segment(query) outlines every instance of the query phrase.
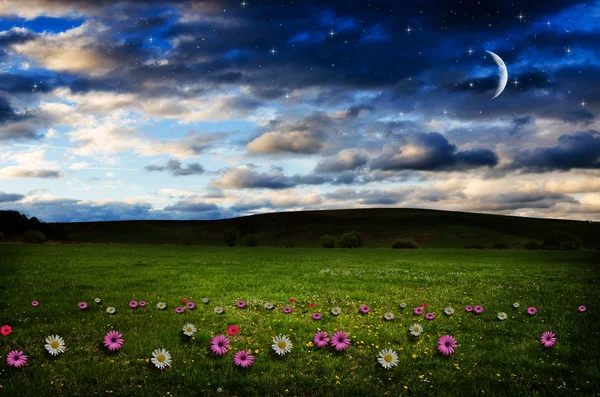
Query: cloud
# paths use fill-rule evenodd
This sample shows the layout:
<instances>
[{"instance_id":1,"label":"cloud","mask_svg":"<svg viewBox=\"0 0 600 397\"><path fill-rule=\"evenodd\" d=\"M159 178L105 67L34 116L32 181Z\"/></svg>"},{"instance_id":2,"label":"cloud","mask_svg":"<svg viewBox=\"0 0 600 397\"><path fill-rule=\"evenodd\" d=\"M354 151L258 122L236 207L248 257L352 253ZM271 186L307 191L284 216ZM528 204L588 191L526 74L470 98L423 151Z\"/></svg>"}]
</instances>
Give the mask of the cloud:
<instances>
[{"instance_id":1,"label":"cloud","mask_svg":"<svg viewBox=\"0 0 600 397\"><path fill-rule=\"evenodd\" d=\"M57 170L43 169L33 169L25 168L14 166L11 166L0 169L0 179L4 178L9 179L32 178L47 178L54 179L63 177L63 173Z\"/></svg>"},{"instance_id":2,"label":"cloud","mask_svg":"<svg viewBox=\"0 0 600 397\"><path fill-rule=\"evenodd\" d=\"M19 201L25 197L25 196L21 194L9 193L0 192L0 203L14 202Z\"/></svg>"},{"instance_id":3,"label":"cloud","mask_svg":"<svg viewBox=\"0 0 600 397\"><path fill-rule=\"evenodd\" d=\"M219 208L216 204L212 203L197 202L193 202L182 200L174 204L166 207L162 210L167 211L171 211L194 212L192 213L215 211L219 209Z\"/></svg>"},{"instance_id":4,"label":"cloud","mask_svg":"<svg viewBox=\"0 0 600 397\"><path fill-rule=\"evenodd\" d=\"M546 182L544 187L545 191L552 193L572 194L583 193L587 193L600 192L600 178L598 177L596 178L577 179L575 180L571 179L556 181L550 181Z\"/></svg>"},{"instance_id":5,"label":"cloud","mask_svg":"<svg viewBox=\"0 0 600 397\"><path fill-rule=\"evenodd\" d=\"M247 188L256 189L286 189L300 185L316 185L330 182L329 178L322 177L315 175L297 175L289 177L278 170L273 170L268 172L262 173L255 171L254 166L240 166L226 169L221 176L210 183L215 187L227 189L243 189Z\"/></svg>"},{"instance_id":6,"label":"cloud","mask_svg":"<svg viewBox=\"0 0 600 397\"><path fill-rule=\"evenodd\" d=\"M164 166L150 165L144 167L145 170L150 171L167 171L174 176L185 176L203 174L205 171L202 165L198 163L190 163L183 167L181 162L174 159L170 159Z\"/></svg>"},{"instance_id":7,"label":"cloud","mask_svg":"<svg viewBox=\"0 0 600 397\"><path fill-rule=\"evenodd\" d=\"M315 168L315 171L326 173L338 173L343 171L352 170L365 165L369 159L367 155L363 151L354 149L348 149L340 152L335 156L321 160Z\"/></svg>"}]
</instances>

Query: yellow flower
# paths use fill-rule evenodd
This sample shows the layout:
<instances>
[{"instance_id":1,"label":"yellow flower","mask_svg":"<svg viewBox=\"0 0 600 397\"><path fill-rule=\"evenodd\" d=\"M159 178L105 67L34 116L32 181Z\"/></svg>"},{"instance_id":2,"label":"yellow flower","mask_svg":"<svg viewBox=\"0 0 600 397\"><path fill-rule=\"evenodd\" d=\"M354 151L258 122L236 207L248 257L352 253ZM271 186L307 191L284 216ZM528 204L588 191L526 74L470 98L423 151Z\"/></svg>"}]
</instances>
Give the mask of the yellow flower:
<instances>
[{"instance_id":1,"label":"yellow flower","mask_svg":"<svg viewBox=\"0 0 600 397\"><path fill-rule=\"evenodd\" d=\"M406 386L403 386L404 389L408 389L408 386L404 385Z\"/></svg>"},{"instance_id":2,"label":"yellow flower","mask_svg":"<svg viewBox=\"0 0 600 397\"><path fill-rule=\"evenodd\" d=\"M418 357L417 356L416 354L412 354L412 358L414 359Z\"/></svg>"}]
</instances>

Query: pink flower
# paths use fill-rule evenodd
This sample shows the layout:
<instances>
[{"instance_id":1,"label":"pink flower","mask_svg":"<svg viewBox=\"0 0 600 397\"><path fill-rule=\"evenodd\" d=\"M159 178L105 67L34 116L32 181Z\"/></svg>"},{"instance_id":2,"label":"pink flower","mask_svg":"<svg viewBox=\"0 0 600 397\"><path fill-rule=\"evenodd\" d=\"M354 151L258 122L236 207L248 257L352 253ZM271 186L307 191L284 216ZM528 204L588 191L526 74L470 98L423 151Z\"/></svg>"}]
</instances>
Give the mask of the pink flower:
<instances>
[{"instance_id":1,"label":"pink flower","mask_svg":"<svg viewBox=\"0 0 600 397\"><path fill-rule=\"evenodd\" d=\"M425 316L426 319L428 320L432 320L436 318L436 317L435 313L427 313Z\"/></svg>"},{"instance_id":2,"label":"pink flower","mask_svg":"<svg viewBox=\"0 0 600 397\"><path fill-rule=\"evenodd\" d=\"M292 312L292 309L289 307L284 307L282 310L283 313L288 314Z\"/></svg>"},{"instance_id":3,"label":"pink flower","mask_svg":"<svg viewBox=\"0 0 600 397\"><path fill-rule=\"evenodd\" d=\"M88 306L86 302L80 302L78 305L79 309L83 310L87 309Z\"/></svg>"},{"instance_id":4,"label":"pink flower","mask_svg":"<svg viewBox=\"0 0 600 397\"><path fill-rule=\"evenodd\" d=\"M547 348L551 347L555 344L557 339L556 340L555 334L549 331L543 333L540 339L540 343L545 347Z\"/></svg>"},{"instance_id":5,"label":"pink flower","mask_svg":"<svg viewBox=\"0 0 600 397\"><path fill-rule=\"evenodd\" d=\"M296 302L295 301L295 299L294 298L290 298L289 302L292 303Z\"/></svg>"},{"instance_id":6,"label":"pink flower","mask_svg":"<svg viewBox=\"0 0 600 397\"><path fill-rule=\"evenodd\" d=\"M320 313L313 313L311 317L312 317L313 320L321 320L322 318L322 314Z\"/></svg>"},{"instance_id":7,"label":"pink flower","mask_svg":"<svg viewBox=\"0 0 600 397\"><path fill-rule=\"evenodd\" d=\"M238 308L245 308L246 306L246 302L242 300L238 300L236 304Z\"/></svg>"},{"instance_id":8,"label":"pink flower","mask_svg":"<svg viewBox=\"0 0 600 397\"><path fill-rule=\"evenodd\" d=\"M213 337L210 343L211 345L211 351L217 355L220 356L225 354L230 346L230 343L228 338L223 335L218 335L214 337Z\"/></svg>"},{"instance_id":9,"label":"pink flower","mask_svg":"<svg viewBox=\"0 0 600 397\"><path fill-rule=\"evenodd\" d=\"M536 314L537 313L537 309L534 307L528 307L527 310L527 314L531 316Z\"/></svg>"},{"instance_id":10,"label":"pink flower","mask_svg":"<svg viewBox=\"0 0 600 397\"><path fill-rule=\"evenodd\" d=\"M232 336L237 334L239 331L239 330L238 326L234 325L230 325L227 330L228 334Z\"/></svg>"},{"instance_id":11,"label":"pink flower","mask_svg":"<svg viewBox=\"0 0 600 397\"><path fill-rule=\"evenodd\" d=\"M429 306L428 303L422 303L421 307L422 306L424 308L425 308Z\"/></svg>"},{"instance_id":12,"label":"pink flower","mask_svg":"<svg viewBox=\"0 0 600 397\"><path fill-rule=\"evenodd\" d=\"M16 350L9 352L7 356L6 361L8 365L17 368L24 367L27 362L28 356L24 355L23 351L19 351Z\"/></svg>"},{"instance_id":13,"label":"pink flower","mask_svg":"<svg viewBox=\"0 0 600 397\"><path fill-rule=\"evenodd\" d=\"M12 331L12 330L11 326L7 325L5 325L0 328L0 334L2 334L4 336L8 336Z\"/></svg>"},{"instance_id":14,"label":"pink flower","mask_svg":"<svg viewBox=\"0 0 600 397\"><path fill-rule=\"evenodd\" d=\"M370 312L370 307L368 305L364 305L359 308L361 309L359 309L362 314L366 314Z\"/></svg>"},{"instance_id":15,"label":"pink flower","mask_svg":"<svg viewBox=\"0 0 600 397\"><path fill-rule=\"evenodd\" d=\"M471 312L473 311L473 307L471 306L466 306L465 309L466 312Z\"/></svg>"},{"instance_id":16,"label":"pink flower","mask_svg":"<svg viewBox=\"0 0 600 397\"><path fill-rule=\"evenodd\" d=\"M180 314L184 313L184 311L185 311L183 307L177 307L174 309L175 313Z\"/></svg>"},{"instance_id":17,"label":"pink flower","mask_svg":"<svg viewBox=\"0 0 600 397\"><path fill-rule=\"evenodd\" d=\"M450 335L445 335L438 339L438 343L437 350L441 352L442 354L446 356L450 355L454 353L454 347L455 349L457 347L457 343L455 338Z\"/></svg>"},{"instance_id":18,"label":"pink flower","mask_svg":"<svg viewBox=\"0 0 600 397\"><path fill-rule=\"evenodd\" d=\"M108 332L104 338L104 346L108 348L108 350L112 351L116 351L120 349L123 345L124 340L122 338L123 335L118 332L118 331L113 330L109 332Z\"/></svg>"},{"instance_id":19,"label":"pink flower","mask_svg":"<svg viewBox=\"0 0 600 397\"><path fill-rule=\"evenodd\" d=\"M137 301L130 301L129 303L129 307L132 308L137 308L139 304L138 303Z\"/></svg>"},{"instance_id":20,"label":"pink flower","mask_svg":"<svg viewBox=\"0 0 600 397\"><path fill-rule=\"evenodd\" d=\"M39 302L36 300L35 300L31 302L31 304L33 307L37 307L39 306Z\"/></svg>"},{"instance_id":21,"label":"pink flower","mask_svg":"<svg viewBox=\"0 0 600 397\"><path fill-rule=\"evenodd\" d=\"M315 307L315 304L311 302L310 304L309 302L309 308L311 308Z\"/></svg>"},{"instance_id":22,"label":"pink flower","mask_svg":"<svg viewBox=\"0 0 600 397\"><path fill-rule=\"evenodd\" d=\"M190 310L194 310L196 307L195 303L190 301L186 303L186 307Z\"/></svg>"},{"instance_id":23,"label":"pink flower","mask_svg":"<svg viewBox=\"0 0 600 397\"><path fill-rule=\"evenodd\" d=\"M476 314L479 314L483 312L484 310L484 308L480 305L478 305L473 308L473 312Z\"/></svg>"},{"instance_id":24,"label":"pink flower","mask_svg":"<svg viewBox=\"0 0 600 397\"><path fill-rule=\"evenodd\" d=\"M330 340L328 337L327 333L322 331L319 331L314 335L313 340L315 345L320 348L323 348L327 346Z\"/></svg>"},{"instance_id":25,"label":"pink flower","mask_svg":"<svg viewBox=\"0 0 600 397\"><path fill-rule=\"evenodd\" d=\"M414 314L417 315L421 315L423 312L423 308L421 307L415 307L413 311Z\"/></svg>"},{"instance_id":26,"label":"pink flower","mask_svg":"<svg viewBox=\"0 0 600 397\"><path fill-rule=\"evenodd\" d=\"M346 350L349 346L351 342L349 338L349 334L346 333L342 331L339 331L335 333L331 339L331 346L332 346L338 351L342 351Z\"/></svg>"},{"instance_id":27,"label":"pink flower","mask_svg":"<svg viewBox=\"0 0 600 397\"><path fill-rule=\"evenodd\" d=\"M139 302L139 306L142 307L146 307L147 303L146 302L142 300L142 301Z\"/></svg>"},{"instance_id":28,"label":"pink flower","mask_svg":"<svg viewBox=\"0 0 600 397\"><path fill-rule=\"evenodd\" d=\"M586 310L586 306L582 305L580 307L579 305L578 311L581 312L585 312Z\"/></svg>"},{"instance_id":29,"label":"pink flower","mask_svg":"<svg viewBox=\"0 0 600 397\"><path fill-rule=\"evenodd\" d=\"M186 298L182 298L181 302L182 300L182 303L187 303L187 299Z\"/></svg>"},{"instance_id":30,"label":"pink flower","mask_svg":"<svg viewBox=\"0 0 600 397\"><path fill-rule=\"evenodd\" d=\"M252 365L255 359L256 358L252 355L250 350L242 350L235 353L233 361L234 361L234 365L239 366L243 367L241 368L246 368Z\"/></svg>"}]
</instances>

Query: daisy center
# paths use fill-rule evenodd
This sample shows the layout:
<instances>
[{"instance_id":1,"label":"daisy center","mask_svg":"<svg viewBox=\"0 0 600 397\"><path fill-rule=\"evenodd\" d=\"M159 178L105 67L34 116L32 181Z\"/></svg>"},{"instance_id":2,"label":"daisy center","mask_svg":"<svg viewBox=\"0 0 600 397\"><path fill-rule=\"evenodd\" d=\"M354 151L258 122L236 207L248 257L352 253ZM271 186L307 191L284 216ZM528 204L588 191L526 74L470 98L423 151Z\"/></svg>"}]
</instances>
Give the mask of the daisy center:
<instances>
[{"instance_id":1,"label":"daisy center","mask_svg":"<svg viewBox=\"0 0 600 397\"><path fill-rule=\"evenodd\" d=\"M52 341L51 344L50 344L53 349L57 349L59 346L59 342L57 341Z\"/></svg>"},{"instance_id":2,"label":"daisy center","mask_svg":"<svg viewBox=\"0 0 600 397\"><path fill-rule=\"evenodd\" d=\"M392 355L388 354L387 353L384 357L384 360L389 363L393 361L393 359Z\"/></svg>"},{"instance_id":3,"label":"daisy center","mask_svg":"<svg viewBox=\"0 0 600 397\"><path fill-rule=\"evenodd\" d=\"M278 343L278 347L281 349L285 349L287 346L286 342L284 341L279 341Z\"/></svg>"},{"instance_id":4,"label":"daisy center","mask_svg":"<svg viewBox=\"0 0 600 397\"><path fill-rule=\"evenodd\" d=\"M161 363L165 362L166 360L166 359L165 355L161 354L157 356L157 360Z\"/></svg>"},{"instance_id":5,"label":"daisy center","mask_svg":"<svg viewBox=\"0 0 600 397\"><path fill-rule=\"evenodd\" d=\"M186 330L188 331L186 332L192 332L192 328L190 327L189 326Z\"/></svg>"}]
</instances>

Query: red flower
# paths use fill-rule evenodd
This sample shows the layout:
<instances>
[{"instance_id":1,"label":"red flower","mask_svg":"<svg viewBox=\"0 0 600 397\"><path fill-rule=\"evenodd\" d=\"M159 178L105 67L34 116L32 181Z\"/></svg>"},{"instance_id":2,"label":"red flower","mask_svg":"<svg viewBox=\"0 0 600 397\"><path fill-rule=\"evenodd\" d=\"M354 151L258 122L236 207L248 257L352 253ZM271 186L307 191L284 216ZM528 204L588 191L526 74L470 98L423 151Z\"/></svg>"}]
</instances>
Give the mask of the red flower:
<instances>
[{"instance_id":1,"label":"red flower","mask_svg":"<svg viewBox=\"0 0 600 397\"><path fill-rule=\"evenodd\" d=\"M425 307L423 308L430 306L426 303L422 303L422 305L420 306Z\"/></svg>"},{"instance_id":2,"label":"red flower","mask_svg":"<svg viewBox=\"0 0 600 397\"><path fill-rule=\"evenodd\" d=\"M239 328L235 325L230 325L227 330L228 334L232 336L237 334L239 332Z\"/></svg>"},{"instance_id":3,"label":"red flower","mask_svg":"<svg viewBox=\"0 0 600 397\"><path fill-rule=\"evenodd\" d=\"M8 336L12 331L12 330L11 326L7 325L5 325L0 328L0 333L4 336Z\"/></svg>"},{"instance_id":4,"label":"red flower","mask_svg":"<svg viewBox=\"0 0 600 397\"><path fill-rule=\"evenodd\" d=\"M296 302L295 301L295 299L294 298L290 298L289 302L290 301L292 303Z\"/></svg>"},{"instance_id":5,"label":"red flower","mask_svg":"<svg viewBox=\"0 0 600 397\"><path fill-rule=\"evenodd\" d=\"M309 307L312 308L316 305L315 304L311 302L310 304L309 302Z\"/></svg>"},{"instance_id":6,"label":"red flower","mask_svg":"<svg viewBox=\"0 0 600 397\"><path fill-rule=\"evenodd\" d=\"M184 297L182 300L182 303L186 303L187 301L186 297L185 299Z\"/></svg>"}]
</instances>

